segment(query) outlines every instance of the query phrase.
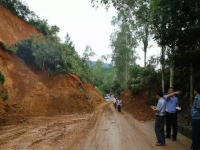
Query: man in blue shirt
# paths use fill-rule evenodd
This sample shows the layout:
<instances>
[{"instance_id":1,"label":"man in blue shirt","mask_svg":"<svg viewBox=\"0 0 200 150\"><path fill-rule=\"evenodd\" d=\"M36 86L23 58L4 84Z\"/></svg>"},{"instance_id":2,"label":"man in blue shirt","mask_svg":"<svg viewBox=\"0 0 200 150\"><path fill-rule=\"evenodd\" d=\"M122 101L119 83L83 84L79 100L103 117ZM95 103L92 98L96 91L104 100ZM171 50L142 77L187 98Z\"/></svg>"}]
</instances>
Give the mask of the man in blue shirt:
<instances>
[{"instance_id":1,"label":"man in blue shirt","mask_svg":"<svg viewBox=\"0 0 200 150\"><path fill-rule=\"evenodd\" d=\"M174 96L180 94L180 92L179 91L175 92L175 95L171 94L174 93L174 90L171 86L168 91L168 94L163 97L165 98L167 102L166 107L166 138L171 138L171 127L173 127L173 131L172 140L175 141L177 137L177 129L178 131L177 122L177 117L176 108L178 105L178 100L176 96Z\"/></svg>"},{"instance_id":2,"label":"man in blue shirt","mask_svg":"<svg viewBox=\"0 0 200 150\"><path fill-rule=\"evenodd\" d=\"M155 111L156 111L155 127L155 131L157 139L158 143L157 141L156 146L163 146L165 145L165 141L164 126L165 115L166 101L163 97L163 92L161 91L160 90L157 94L157 98L159 99L158 102L157 107L155 106L151 106L151 108Z\"/></svg>"},{"instance_id":3,"label":"man in blue shirt","mask_svg":"<svg viewBox=\"0 0 200 150\"><path fill-rule=\"evenodd\" d=\"M191 110L192 122L192 141L191 150L200 150L200 87L196 87L198 88L195 88L194 92L195 96L196 96Z\"/></svg>"}]
</instances>

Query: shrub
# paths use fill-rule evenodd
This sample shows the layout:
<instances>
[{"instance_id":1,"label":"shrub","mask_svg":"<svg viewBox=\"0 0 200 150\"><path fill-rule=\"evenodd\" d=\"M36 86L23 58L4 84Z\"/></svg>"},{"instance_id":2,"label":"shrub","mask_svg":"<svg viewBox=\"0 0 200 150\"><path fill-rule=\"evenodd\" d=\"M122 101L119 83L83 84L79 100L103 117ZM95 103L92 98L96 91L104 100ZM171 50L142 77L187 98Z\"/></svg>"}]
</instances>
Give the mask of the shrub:
<instances>
[{"instance_id":1,"label":"shrub","mask_svg":"<svg viewBox=\"0 0 200 150\"><path fill-rule=\"evenodd\" d=\"M1 94L3 95L1 96L3 101L5 101L9 98L8 95Z\"/></svg>"},{"instance_id":2,"label":"shrub","mask_svg":"<svg viewBox=\"0 0 200 150\"><path fill-rule=\"evenodd\" d=\"M4 84L5 80L5 78L1 71L0 72L0 83L3 84Z\"/></svg>"}]
</instances>

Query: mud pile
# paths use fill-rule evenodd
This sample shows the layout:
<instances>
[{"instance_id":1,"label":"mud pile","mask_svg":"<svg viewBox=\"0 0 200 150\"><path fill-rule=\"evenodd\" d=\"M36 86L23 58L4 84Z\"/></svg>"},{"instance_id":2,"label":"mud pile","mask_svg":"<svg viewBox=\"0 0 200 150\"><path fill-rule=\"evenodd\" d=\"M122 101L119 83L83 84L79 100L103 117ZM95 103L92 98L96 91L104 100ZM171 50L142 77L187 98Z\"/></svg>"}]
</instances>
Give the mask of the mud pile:
<instances>
[{"instance_id":1,"label":"mud pile","mask_svg":"<svg viewBox=\"0 0 200 150\"><path fill-rule=\"evenodd\" d=\"M102 102L103 98L99 92L92 86L82 82L76 75L68 74L59 74L48 77L47 72L38 71L36 72L32 70L19 58L15 55L4 51L2 47L0 47L0 69L4 75L6 80L4 84L3 83L3 88L7 91L9 98L5 103L0 102L0 108L2 113L8 112L12 112L14 114L29 115L33 116L42 115L53 115L83 112L92 112L96 106ZM23 39L28 38L30 34L35 34L39 33L37 30L26 22L15 16L11 12L0 6L0 41L6 44L13 44ZM6 110L5 107L9 106L10 109Z\"/></svg>"},{"instance_id":2,"label":"mud pile","mask_svg":"<svg viewBox=\"0 0 200 150\"><path fill-rule=\"evenodd\" d=\"M141 121L148 121L154 119L155 115L155 113L148 105L148 100L149 98L147 94L143 92L133 93L128 89L127 89L121 93L120 97L123 101L123 109L128 112L132 114L133 114L134 118Z\"/></svg>"}]
</instances>

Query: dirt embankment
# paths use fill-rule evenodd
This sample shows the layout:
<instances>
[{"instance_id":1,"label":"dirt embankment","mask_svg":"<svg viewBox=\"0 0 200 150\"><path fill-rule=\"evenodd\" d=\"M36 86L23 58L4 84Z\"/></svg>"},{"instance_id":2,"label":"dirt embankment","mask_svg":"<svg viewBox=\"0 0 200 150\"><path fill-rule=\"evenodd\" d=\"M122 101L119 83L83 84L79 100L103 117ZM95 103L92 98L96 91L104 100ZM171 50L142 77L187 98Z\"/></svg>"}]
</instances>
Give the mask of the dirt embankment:
<instances>
[{"instance_id":1,"label":"dirt embankment","mask_svg":"<svg viewBox=\"0 0 200 150\"><path fill-rule=\"evenodd\" d=\"M134 115L135 118L141 121L146 121L154 119L155 116L155 112L152 110L151 109L148 104L148 97L145 92L132 93L131 90L127 89L121 93L120 97L123 101L123 109L130 113Z\"/></svg>"},{"instance_id":2,"label":"dirt embankment","mask_svg":"<svg viewBox=\"0 0 200 150\"><path fill-rule=\"evenodd\" d=\"M7 44L14 44L18 41L25 39L23 38L27 38L31 35L29 34L39 34L39 32L37 29L30 25L26 22L14 15L9 11L2 6L0 4L0 41L1 41Z\"/></svg>"},{"instance_id":3,"label":"dirt embankment","mask_svg":"<svg viewBox=\"0 0 200 150\"><path fill-rule=\"evenodd\" d=\"M83 112L92 112L96 106L102 102L103 98L97 90L92 86L82 82L76 75L66 74L55 75L51 77L48 77L47 73L39 71L35 72L30 69L23 61L15 55L7 52L0 48L0 69L4 75L6 80L3 87L8 94L9 98L6 103L0 102L0 108L3 108L1 113L5 113L5 107L9 106L9 113L4 114L4 118L14 118L6 116L12 114L21 114L22 116L27 115L35 116L40 115L53 115ZM39 33L37 30L26 22L15 16L11 12L0 6L0 41L2 41L6 44L13 44L23 39L28 38L30 34L35 34Z\"/></svg>"}]
</instances>

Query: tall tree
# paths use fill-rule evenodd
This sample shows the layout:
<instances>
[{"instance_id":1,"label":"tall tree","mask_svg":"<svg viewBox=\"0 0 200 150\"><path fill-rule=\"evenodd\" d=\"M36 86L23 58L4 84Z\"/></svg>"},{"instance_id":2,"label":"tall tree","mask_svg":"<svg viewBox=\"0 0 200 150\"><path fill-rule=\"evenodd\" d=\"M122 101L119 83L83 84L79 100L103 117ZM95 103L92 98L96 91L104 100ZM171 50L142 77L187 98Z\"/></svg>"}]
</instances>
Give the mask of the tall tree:
<instances>
[{"instance_id":1,"label":"tall tree","mask_svg":"<svg viewBox=\"0 0 200 150\"><path fill-rule=\"evenodd\" d=\"M91 57L95 56L95 52L93 52L91 47L90 46L86 46L86 47L83 53L82 62L84 65L88 65L90 58Z\"/></svg>"},{"instance_id":2,"label":"tall tree","mask_svg":"<svg viewBox=\"0 0 200 150\"><path fill-rule=\"evenodd\" d=\"M113 63L117 70L117 72L118 78L121 83L124 86L122 87L127 87L127 84L129 76L129 66L135 63L135 53L134 49L137 45L137 43L133 35L132 34L130 24L127 23L123 20L118 20L118 19L114 22L119 26L119 30L112 34L111 39L111 46L113 50L112 59Z\"/></svg>"},{"instance_id":3,"label":"tall tree","mask_svg":"<svg viewBox=\"0 0 200 150\"><path fill-rule=\"evenodd\" d=\"M190 77L191 79L190 88L191 92L193 88L193 70L199 69L197 64L200 63L198 58L200 54L199 44L200 36L200 9L199 11L200 5L200 1L196 0L191 1L179 0L181 1L172 0L168 1L162 0L151 0L152 20L153 23L154 37L160 45L169 46L171 54L171 58L174 63L174 67L181 68L185 68L191 73ZM190 97L192 98L192 91Z\"/></svg>"},{"instance_id":4,"label":"tall tree","mask_svg":"<svg viewBox=\"0 0 200 150\"><path fill-rule=\"evenodd\" d=\"M165 91L165 79L164 81L165 77L165 46L162 46L161 53L161 58L162 72L162 90L164 94Z\"/></svg>"},{"instance_id":5,"label":"tall tree","mask_svg":"<svg viewBox=\"0 0 200 150\"><path fill-rule=\"evenodd\" d=\"M174 87L174 69L172 65L170 68L170 87Z\"/></svg>"},{"instance_id":6,"label":"tall tree","mask_svg":"<svg viewBox=\"0 0 200 150\"><path fill-rule=\"evenodd\" d=\"M152 32L151 31L151 16L150 5L149 0L117 0L119 1L113 0L92 0L92 4L93 2L95 4L99 2L104 4L107 5L107 9L111 4L119 11L118 15L119 17L123 17L131 26L132 24L132 30L136 36L139 42L143 45L144 57L144 65L146 68L146 59L147 51L149 44L150 36Z\"/></svg>"},{"instance_id":7,"label":"tall tree","mask_svg":"<svg viewBox=\"0 0 200 150\"><path fill-rule=\"evenodd\" d=\"M102 81L102 73L101 75L102 67L102 62L99 60L95 61L97 62L92 66L92 80L94 85L97 86L103 84Z\"/></svg>"}]
</instances>

